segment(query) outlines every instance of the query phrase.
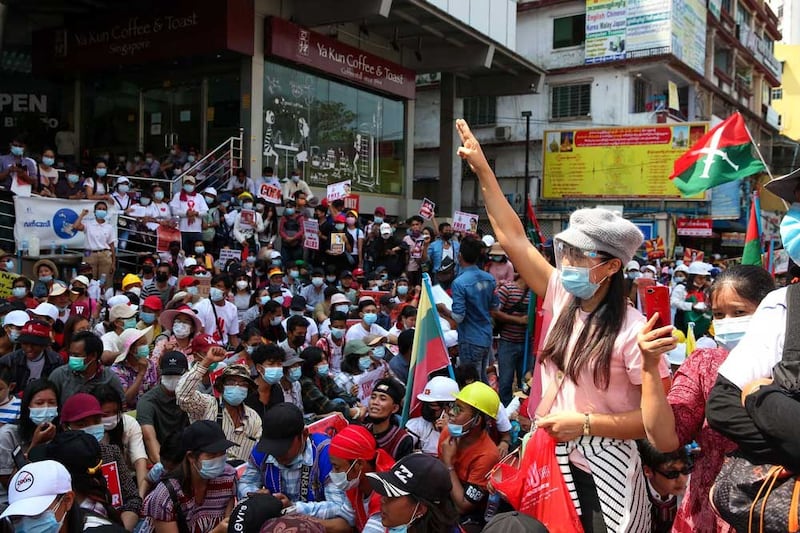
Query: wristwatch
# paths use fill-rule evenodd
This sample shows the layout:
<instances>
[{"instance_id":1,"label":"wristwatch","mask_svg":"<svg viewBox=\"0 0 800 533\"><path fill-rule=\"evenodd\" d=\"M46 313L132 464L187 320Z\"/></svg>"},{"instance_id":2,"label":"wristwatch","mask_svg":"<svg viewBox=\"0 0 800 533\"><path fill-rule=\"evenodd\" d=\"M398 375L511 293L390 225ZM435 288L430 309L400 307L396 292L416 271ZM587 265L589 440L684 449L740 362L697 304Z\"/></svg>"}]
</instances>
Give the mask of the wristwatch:
<instances>
[{"instance_id":1,"label":"wristwatch","mask_svg":"<svg viewBox=\"0 0 800 533\"><path fill-rule=\"evenodd\" d=\"M292 505L282 510L282 515L290 515L295 514L297 513L297 509L296 505Z\"/></svg>"}]
</instances>

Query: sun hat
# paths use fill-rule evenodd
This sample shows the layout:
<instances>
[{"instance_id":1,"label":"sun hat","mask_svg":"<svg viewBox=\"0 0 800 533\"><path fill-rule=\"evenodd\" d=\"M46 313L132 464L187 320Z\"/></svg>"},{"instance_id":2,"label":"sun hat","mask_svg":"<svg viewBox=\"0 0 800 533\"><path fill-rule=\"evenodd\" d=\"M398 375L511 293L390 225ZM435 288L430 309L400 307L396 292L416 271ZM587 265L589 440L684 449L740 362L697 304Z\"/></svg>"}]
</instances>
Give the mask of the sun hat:
<instances>
[{"instance_id":1,"label":"sun hat","mask_svg":"<svg viewBox=\"0 0 800 533\"><path fill-rule=\"evenodd\" d=\"M122 343L123 347L118 356L115 358L114 363L119 363L125 360L132 345L145 336L147 345L151 344L153 339L153 326L150 326L144 329L125 329L120 335L120 339Z\"/></svg>"}]
</instances>

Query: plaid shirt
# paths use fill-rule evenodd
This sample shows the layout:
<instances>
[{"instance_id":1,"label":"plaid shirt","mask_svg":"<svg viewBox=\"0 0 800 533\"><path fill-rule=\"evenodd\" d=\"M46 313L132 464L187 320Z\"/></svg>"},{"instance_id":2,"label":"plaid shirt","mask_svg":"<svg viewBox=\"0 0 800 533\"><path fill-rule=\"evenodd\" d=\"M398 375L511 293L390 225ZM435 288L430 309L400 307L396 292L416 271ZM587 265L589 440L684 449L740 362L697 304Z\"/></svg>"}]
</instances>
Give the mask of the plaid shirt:
<instances>
[{"instance_id":1,"label":"plaid shirt","mask_svg":"<svg viewBox=\"0 0 800 533\"><path fill-rule=\"evenodd\" d=\"M221 404L214 396L202 393L197 390L208 369L196 363L188 372L183 375L176 388L176 396L177 404L189 417L190 423L200 420L208 420L215 421ZM262 421L258 414L243 403L240 407L241 419L241 426L235 428L227 409L223 409L222 422L222 429L227 439L238 445L228 449L228 459L248 460L252 450L262 434Z\"/></svg>"}]
</instances>

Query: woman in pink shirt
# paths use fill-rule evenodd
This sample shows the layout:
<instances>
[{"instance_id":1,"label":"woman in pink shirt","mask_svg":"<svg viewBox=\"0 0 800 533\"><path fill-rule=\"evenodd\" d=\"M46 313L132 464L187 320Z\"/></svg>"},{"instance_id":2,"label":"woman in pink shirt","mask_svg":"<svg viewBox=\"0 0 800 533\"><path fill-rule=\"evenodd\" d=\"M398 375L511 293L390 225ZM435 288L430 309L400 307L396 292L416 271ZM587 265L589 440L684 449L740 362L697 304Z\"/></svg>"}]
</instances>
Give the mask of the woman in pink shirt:
<instances>
[{"instance_id":1,"label":"woman in pink shirt","mask_svg":"<svg viewBox=\"0 0 800 533\"><path fill-rule=\"evenodd\" d=\"M536 294L544 298L544 310L550 321L536 374L541 380L542 395L536 410L537 425L557 440L556 455L567 460L559 462L573 502L580 511L584 531L642 532L650 530L650 515L640 457L634 440L645 437L640 405L642 372L642 356L637 344L637 336L646 321L639 312L628 305L625 297L623 268L643 242L643 235L632 223L605 209L580 209L571 214L569 227L554 237L557 269L553 267L528 240L519 217L507 201L477 141L464 120L457 120L457 128L463 144L457 151L479 178L488 214L495 233L520 275ZM665 386L669 386L669 371L664 362L660 370Z\"/></svg>"}]
</instances>

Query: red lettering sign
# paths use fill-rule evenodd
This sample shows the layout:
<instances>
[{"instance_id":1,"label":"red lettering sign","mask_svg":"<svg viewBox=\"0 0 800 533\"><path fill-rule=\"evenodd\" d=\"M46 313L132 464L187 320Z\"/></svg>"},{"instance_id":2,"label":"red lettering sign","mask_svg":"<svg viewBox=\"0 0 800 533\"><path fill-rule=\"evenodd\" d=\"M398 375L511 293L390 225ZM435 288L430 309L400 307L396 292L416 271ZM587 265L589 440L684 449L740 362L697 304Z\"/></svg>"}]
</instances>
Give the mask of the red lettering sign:
<instances>
[{"instance_id":1,"label":"red lettering sign","mask_svg":"<svg viewBox=\"0 0 800 533\"><path fill-rule=\"evenodd\" d=\"M709 218L699 218L695 219L685 218L678 218L676 223L678 236L697 237L712 237L713 233L713 220Z\"/></svg>"},{"instance_id":2,"label":"red lettering sign","mask_svg":"<svg viewBox=\"0 0 800 533\"><path fill-rule=\"evenodd\" d=\"M265 52L336 76L371 89L411 99L415 98L416 80L416 72L354 47L281 19L273 17L267 23Z\"/></svg>"}]
</instances>

